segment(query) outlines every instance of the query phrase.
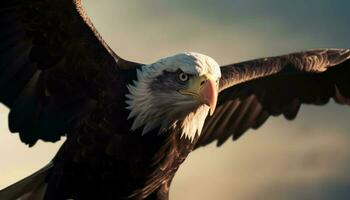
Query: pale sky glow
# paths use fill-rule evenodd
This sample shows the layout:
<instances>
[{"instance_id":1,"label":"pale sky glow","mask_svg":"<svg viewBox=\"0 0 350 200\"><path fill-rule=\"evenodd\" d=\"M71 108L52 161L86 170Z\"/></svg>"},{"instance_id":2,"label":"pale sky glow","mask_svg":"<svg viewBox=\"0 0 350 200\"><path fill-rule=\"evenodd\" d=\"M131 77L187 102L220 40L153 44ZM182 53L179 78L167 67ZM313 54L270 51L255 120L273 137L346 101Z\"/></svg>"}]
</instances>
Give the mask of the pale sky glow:
<instances>
[{"instance_id":1,"label":"pale sky glow","mask_svg":"<svg viewBox=\"0 0 350 200\"><path fill-rule=\"evenodd\" d=\"M221 64L225 64L259 57L276 55L306 49L324 47L339 47L350 48L349 3L341 0L280 1L276 0L259 1L255 0L246 1L242 0L193 0L189 1L151 0L147 1L133 0L128 1L116 0L85 0L84 3L97 29L116 53L124 58L144 63L150 63L163 57L186 51L194 51L209 55ZM325 107L303 106L296 120L291 122L281 118L271 118L263 127L256 131L250 131L236 142L228 141L219 149L213 144L193 152L179 169L171 188L171 200L210 200L214 199L227 200L246 200L265 199L274 200L317 199L321 200L330 199L344 200L350 198L350 176L347 172L350 166L350 123L350 107L337 105L333 102ZM40 142L35 147L30 149L20 142L17 134L8 134L7 115L6 107L0 107L0 189L32 173L48 163L62 143L54 144Z\"/></svg>"}]
</instances>

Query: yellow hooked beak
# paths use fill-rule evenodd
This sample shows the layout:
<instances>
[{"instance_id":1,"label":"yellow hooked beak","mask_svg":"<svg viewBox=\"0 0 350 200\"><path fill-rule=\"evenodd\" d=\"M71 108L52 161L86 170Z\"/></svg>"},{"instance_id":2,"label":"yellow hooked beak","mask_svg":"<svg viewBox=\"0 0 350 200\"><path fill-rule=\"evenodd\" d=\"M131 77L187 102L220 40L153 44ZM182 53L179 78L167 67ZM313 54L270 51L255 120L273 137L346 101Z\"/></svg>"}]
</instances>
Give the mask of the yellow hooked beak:
<instances>
[{"instance_id":1,"label":"yellow hooked beak","mask_svg":"<svg viewBox=\"0 0 350 200\"><path fill-rule=\"evenodd\" d=\"M189 85L187 89L183 89L179 91L182 94L186 95L190 95L201 103L208 105L210 108L210 114L211 116L214 112L216 107L217 101L218 91L216 81L214 78L209 75L202 75L204 76L196 77L190 80Z\"/></svg>"}]
</instances>

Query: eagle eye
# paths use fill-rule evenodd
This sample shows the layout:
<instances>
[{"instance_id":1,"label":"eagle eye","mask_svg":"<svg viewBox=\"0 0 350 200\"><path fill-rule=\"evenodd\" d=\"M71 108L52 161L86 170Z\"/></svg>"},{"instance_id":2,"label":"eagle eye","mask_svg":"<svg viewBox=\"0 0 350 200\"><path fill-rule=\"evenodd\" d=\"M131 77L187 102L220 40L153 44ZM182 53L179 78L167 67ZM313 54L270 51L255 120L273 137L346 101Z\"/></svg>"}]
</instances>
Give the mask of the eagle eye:
<instances>
[{"instance_id":1,"label":"eagle eye","mask_svg":"<svg viewBox=\"0 0 350 200\"><path fill-rule=\"evenodd\" d=\"M178 78L181 82L185 82L189 80L189 75L183 72L181 72L178 74Z\"/></svg>"}]
</instances>

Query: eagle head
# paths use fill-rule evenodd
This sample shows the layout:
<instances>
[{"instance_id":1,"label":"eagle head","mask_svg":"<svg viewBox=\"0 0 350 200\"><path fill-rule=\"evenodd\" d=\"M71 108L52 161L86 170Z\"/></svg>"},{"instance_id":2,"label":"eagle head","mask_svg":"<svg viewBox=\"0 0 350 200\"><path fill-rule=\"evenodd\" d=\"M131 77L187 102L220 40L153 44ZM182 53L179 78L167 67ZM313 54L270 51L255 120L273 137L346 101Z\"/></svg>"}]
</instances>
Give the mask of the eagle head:
<instances>
[{"instance_id":1,"label":"eagle head","mask_svg":"<svg viewBox=\"0 0 350 200\"><path fill-rule=\"evenodd\" d=\"M126 95L128 107L130 111L129 118L133 118L133 124L130 130L134 131L139 128L143 127L142 135L154 129L159 128L159 133L167 131L171 129L177 130L184 136L192 140L196 135L200 135L206 116L214 112L217 100L219 80L221 76L220 68L216 61L208 56L197 53L181 53L170 57L163 58L152 64L143 66L137 72L137 78L132 85L128 85L128 89L130 93Z\"/></svg>"}]
</instances>

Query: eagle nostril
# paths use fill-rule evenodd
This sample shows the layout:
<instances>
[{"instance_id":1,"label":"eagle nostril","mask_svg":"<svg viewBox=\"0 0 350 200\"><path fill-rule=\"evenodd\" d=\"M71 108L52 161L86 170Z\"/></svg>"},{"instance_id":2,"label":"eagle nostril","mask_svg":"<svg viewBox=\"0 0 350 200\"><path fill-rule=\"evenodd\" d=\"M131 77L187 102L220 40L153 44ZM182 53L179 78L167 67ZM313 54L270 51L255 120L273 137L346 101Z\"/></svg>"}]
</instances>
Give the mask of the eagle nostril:
<instances>
[{"instance_id":1,"label":"eagle nostril","mask_svg":"<svg viewBox=\"0 0 350 200\"><path fill-rule=\"evenodd\" d=\"M200 86L202 86L206 81L204 79L202 82L201 80Z\"/></svg>"}]
</instances>

